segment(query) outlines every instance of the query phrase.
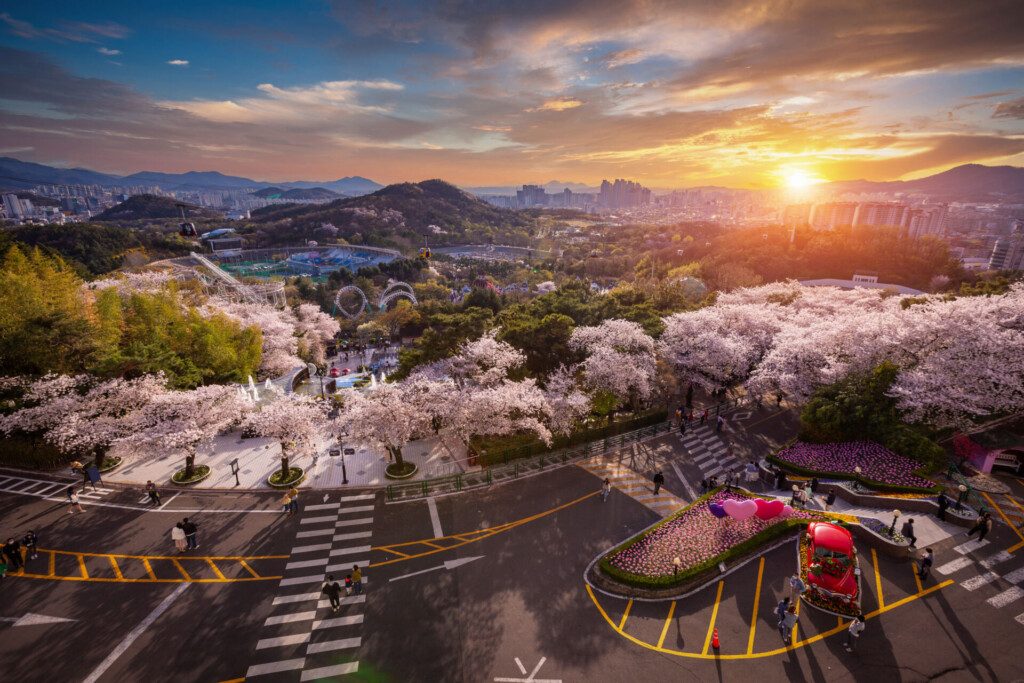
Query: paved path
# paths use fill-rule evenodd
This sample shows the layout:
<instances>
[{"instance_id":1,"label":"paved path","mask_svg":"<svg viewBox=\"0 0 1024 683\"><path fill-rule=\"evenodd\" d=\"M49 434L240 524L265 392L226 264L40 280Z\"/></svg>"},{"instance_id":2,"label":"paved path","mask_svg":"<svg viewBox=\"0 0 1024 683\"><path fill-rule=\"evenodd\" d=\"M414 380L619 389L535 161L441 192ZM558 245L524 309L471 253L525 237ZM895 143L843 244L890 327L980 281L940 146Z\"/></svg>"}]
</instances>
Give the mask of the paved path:
<instances>
[{"instance_id":1,"label":"paved path","mask_svg":"<svg viewBox=\"0 0 1024 683\"><path fill-rule=\"evenodd\" d=\"M271 614L265 620L245 679L275 681L303 681L332 680L338 676L358 673L358 656L367 591L343 598L341 610L334 613L327 598L321 591L326 575L331 573L342 585L355 564L365 569L369 563L375 494L344 495L334 501L307 503L302 510L295 542L275 597Z\"/></svg>"},{"instance_id":2,"label":"paved path","mask_svg":"<svg viewBox=\"0 0 1024 683\"><path fill-rule=\"evenodd\" d=\"M701 471L704 478L715 476L721 477L726 474L742 469L743 465L731 452L729 448L711 426L704 425L689 429L685 434L678 435L682 444L693 461Z\"/></svg>"}]
</instances>

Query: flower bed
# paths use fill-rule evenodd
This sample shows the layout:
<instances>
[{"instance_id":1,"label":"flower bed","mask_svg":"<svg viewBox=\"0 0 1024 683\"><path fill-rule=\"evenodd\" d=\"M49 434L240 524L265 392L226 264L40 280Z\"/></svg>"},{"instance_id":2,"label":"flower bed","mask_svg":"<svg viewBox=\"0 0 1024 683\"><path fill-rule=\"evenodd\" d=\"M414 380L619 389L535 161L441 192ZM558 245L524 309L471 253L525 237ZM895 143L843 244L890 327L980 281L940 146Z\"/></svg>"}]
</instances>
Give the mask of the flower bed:
<instances>
[{"instance_id":1,"label":"flower bed","mask_svg":"<svg viewBox=\"0 0 1024 683\"><path fill-rule=\"evenodd\" d=\"M846 601L808 589L801 595L801 600L819 609L838 615L852 618L860 614L860 575L858 574L858 584L857 599L853 605ZM808 580L808 574L809 568L806 561L810 543L807 533L801 533L799 542L798 557L801 578L807 586L811 586ZM856 567L857 563L856 555L851 559Z\"/></svg>"},{"instance_id":2,"label":"flower bed","mask_svg":"<svg viewBox=\"0 0 1024 683\"><path fill-rule=\"evenodd\" d=\"M797 509L792 515L764 520L754 517L742 520L716 518L708 507L711 502L721 502L730 498L741 500L756 497L739 491L726 492L721 489L716 489L652 528L618 546L601 558L599 565L602 572L618 581L637 588L665 588L682 583L722 562L741 555L811 521L825 519L827 515ZM674 571L673 560L677 556L681 561L679 572Z\"/></svg>"},{"instance_id":3,"label":"flower bed","mask_svg":"<svg viewBox=\"0 0 1024 683\"><path fill-rule=\"evenodd\" d=\"M283 477L280 469L276 470L268 476L267 483L274 488L287 488L296 485L304 479L304 469L297 467L290 467L287 477Z\"/></svg>"},{"instance_id":4,"label":"flower bed","mask_svg":"<svg viewBox=\"0 0 1024 683\"><path fill-rule=\"evenodd\" d=\"M828 444L817 444L798 441L784 448L774 455L768 457L769 461L795 473L811 476L858 480L865 485L875 489L897 492L914 492L927 493L940 491L941 487L916 473L922 466L912 459L897 454L874 442L864 441ZM854 469L859 466L862 474L857 475Z\"/></svg>"},{"instance_id":5,"label":"flower bed","mask_svg":"<svg viewBox=\"0 0 1024 683\"><path fill-rule=\"evenodd\" d=\"M197 483L209 477L213 470L208 465L197 465L194 469L191 478L185 479L185 470L183 469L176 471L171 478L172 483L180 485L188 485Z\"/></svg>"},{"instance_id":6,"label":"flower bed","mask_svg":"<svg viewBox=\"0 0 1024 683\"><path fill-rule=\"evenodd\" d=\"M858 521L860 525L886 540L895 543L909 546L909 541L897 529L894 534L890 535L889 530L892 526L875 518L867 517L858 517Z\"/></svg>"}]
</instances>

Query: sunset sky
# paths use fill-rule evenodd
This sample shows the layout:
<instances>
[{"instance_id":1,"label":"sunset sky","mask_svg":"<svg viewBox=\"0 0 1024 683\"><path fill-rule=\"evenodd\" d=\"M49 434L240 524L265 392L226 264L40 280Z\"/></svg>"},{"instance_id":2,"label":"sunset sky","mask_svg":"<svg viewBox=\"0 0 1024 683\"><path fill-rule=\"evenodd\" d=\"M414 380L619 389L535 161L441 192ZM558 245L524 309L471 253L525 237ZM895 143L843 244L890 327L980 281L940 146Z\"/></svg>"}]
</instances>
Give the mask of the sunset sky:
<instances>
[{"instance_id":1,"label":"sunset sky","mask_svg":"<svg viewBox=\"0 0 1024 683\"><path fill-rule=\"evenodd\" d=\"M0 2L0 155L55 165L82 166L106 172L213 170L265 180L325 180L359 174L383 183L436 177L473 186L559 180L592 183L612 177L634 178L656 188L715 184L739 187L774 187L789 178L886 180L922 176L966 162L1024 165L1024 4L1020 0L841 2L822 1L495 0L428 2L313 1L175 2Z\"/></svg>"}]
</instances>

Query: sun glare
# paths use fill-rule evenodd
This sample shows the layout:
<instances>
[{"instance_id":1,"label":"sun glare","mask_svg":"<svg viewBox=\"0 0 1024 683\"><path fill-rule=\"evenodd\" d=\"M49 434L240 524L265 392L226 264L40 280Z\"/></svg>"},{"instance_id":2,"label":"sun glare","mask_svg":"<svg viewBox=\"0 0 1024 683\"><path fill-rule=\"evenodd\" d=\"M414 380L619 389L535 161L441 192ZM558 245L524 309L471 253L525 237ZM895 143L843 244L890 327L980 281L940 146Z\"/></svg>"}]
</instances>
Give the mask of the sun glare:
<instances>
[{"instance_id":1,"label":"sun glare","mask_svg":"<svg viewBox=\"0 0 1024 683\"><path fill-rule=\"evenodd\" d=\"M795 191L803 191L819 183L823 182L823 179L814 175L803 169L795 168L783 169L782 175L785 185L788 189Z\"/></svg>"}]
</instances>

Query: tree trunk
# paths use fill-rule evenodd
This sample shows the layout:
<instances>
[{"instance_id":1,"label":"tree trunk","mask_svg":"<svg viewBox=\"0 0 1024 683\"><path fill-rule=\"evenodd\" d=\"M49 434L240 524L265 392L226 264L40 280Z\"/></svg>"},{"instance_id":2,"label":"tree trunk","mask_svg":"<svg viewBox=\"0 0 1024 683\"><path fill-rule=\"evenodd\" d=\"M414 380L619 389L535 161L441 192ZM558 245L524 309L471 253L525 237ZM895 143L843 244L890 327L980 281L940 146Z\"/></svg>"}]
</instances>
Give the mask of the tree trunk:
<instances>
[{"instance_id":1,"label":"tree trunk","mask_svg":"<svg viewBox=\"0 0 1024 683\"><path fill-rule=\"evenodd\" d=\"M401 447L392 447L390 446L386 448L394 458L396 465L400 466L404 465L404 460L402 455L402 451Z\"/></svg>"},{"instance_id":2,"label":"tree trunk","mask_svg":"<svg viewBox=\"0 0 1024 683\"><path fill-rule=\"evenodd\" d=\"M283 445L282 446L281 463L282 467L281 472L282 480L286 480L289 474L289 457Z\"/></svg>"},{"instance_id":3,"label":"tree trunk","mask_svg":"<svg viewBox=\"0 0 1024 683\"><path fill-rule=\"evenodd\" d=\"M97 446L94 450L94 461L97 471L101 469L105 456L105 450Z\"/></svg>"},{"instance_id":4,"label":"tree trunk","mask_svg":"<svg viewBox=\"0 0 1024 683\"><path fill-rule=\"evenodd\" d=\"M184 477L186 480L190 479L194 476L195 468L195 453L191 451L188 451L186 456Z\"/></svg>"}]
</instances>

